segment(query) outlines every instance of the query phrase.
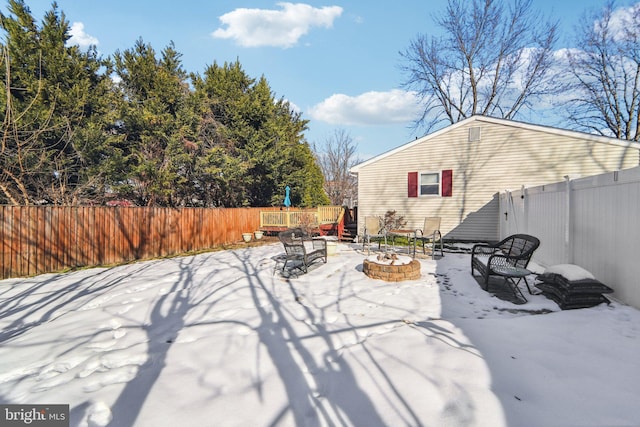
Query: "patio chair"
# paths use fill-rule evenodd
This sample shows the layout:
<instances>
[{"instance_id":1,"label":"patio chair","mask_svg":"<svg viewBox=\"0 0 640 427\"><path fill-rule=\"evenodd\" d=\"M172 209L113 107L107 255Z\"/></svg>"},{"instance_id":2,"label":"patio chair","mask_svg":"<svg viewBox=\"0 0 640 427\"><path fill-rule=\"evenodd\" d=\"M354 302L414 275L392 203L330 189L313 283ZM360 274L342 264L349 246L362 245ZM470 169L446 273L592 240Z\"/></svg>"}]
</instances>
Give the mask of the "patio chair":
<instances>
[{"instance_id":1,"label":"patio chair","mask_svg":"<svg viewBox=\"0 0 640 427\"><path fill-rule=\"evenodd\" d=\"M425 219L423 229L416 229L415 237L416 241L420 241L422 245L423 254L426 254L425 243L431 243L431 251L432 259L435 259L436 246L439 242L440 251L440 255L444 257L442 235L440 231L441 217L426 217Z\"/></svg>"},{"instance_id":2,"label":"patio chair","mask_svg":"<svg viewBox=\"0 0 640 427\"><path fill-rule=\"evenodd\" d=\"M324 239L316 239L312 238L300 228L294 228L280 232L278 236L285 249L284 262L281 270L284 272L289 262L295 263L296 268L299 268L304 273L308 273L308 267L316 260L320 259L327 264L327 241ZM309 242L309 245L304 244Z\"/></svg>"},{"instance_id":3,"label":"patio chair","mask_svg":"<svg viewBox=\"0 0 640 427\"><path fill-rule=\"evenodd\" d=\"M386 230L383 226L379 217L377 216L365 216L365 224L363 236L363 252L366 245L367 247L367 254L371 254L370 253L371 238L384 238L385 249L387 245L387 235ZM378 239L378 249L380 250L381 241Z\"/></svg>"},{"instance_id":4,"label":"patio chair","mask_svg":"<svg viewBox=\"0 0 640 427\"><path fill-rule=\"evenodd\" d=\"M502 277L507 285L511 288L515 297L525 302L527 301L518 286L523 279L530 294L533 294L526 278L532 274L527 268L533 254L540 244L539 238L525 234L514 234L495 244L480 243L473 246L471 256L471 274L474 275L474 269L481 274L481 286L488 291L490 276Z\"/></svg>"}]
</instances>

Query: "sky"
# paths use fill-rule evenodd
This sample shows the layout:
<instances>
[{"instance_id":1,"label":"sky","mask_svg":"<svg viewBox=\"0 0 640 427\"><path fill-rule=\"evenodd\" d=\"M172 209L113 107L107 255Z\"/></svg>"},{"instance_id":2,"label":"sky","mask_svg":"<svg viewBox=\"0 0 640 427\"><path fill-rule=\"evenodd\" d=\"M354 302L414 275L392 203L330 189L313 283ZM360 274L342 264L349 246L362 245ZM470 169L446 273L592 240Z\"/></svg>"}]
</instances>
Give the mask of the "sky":
<instances>
[{"instance_id":1,"label":"sky","mask_svg":"<svg viewBox=\"0 0 640 427\"><path fill-rule=\"evenodd\" d=\"M286 98L309 122L309 129L305 135L308 142L321 146L334 136L337 130L345 131L357 147L358 156L363 160L400 146L418 136L412 125L420 113L415 95L402 87L407 76L401 72L401 54L418 34L437 34L432 18L445 10L446 0L403 0L394 2L361 0L292 2L220 0L211 1L121 0L102 1L57 0L58 6L72 26L72 42L84 46L93 43L104 57L131 48L139 38L159 52L173 41L187 71L201 73L211 64L239 61L250 78L265 76L276 98ZM571 47L570 36L584 12L604 6L606 0L533 0L534 9L560 22L561 38L558 49ZM38 22L52 4L50 0L25 0ZM540 121L535 117L528 117L531 122ZM1 9L5 13L7 7L5 2Z\"/></svg>"},{"instance_id":2,"label":"sky","mask_svg":"<svg viewBox=\"0 0 640 427\"><path fill-rule=\"evenodd\" d=\"M470 254L447 252L440 259L420 258L421 279L393 283L370 279L361 271L366 254L360 245L338 243L337 254L312 265L308 274L286 277L275 271L275 257L283 252L281 244L272 244L57 274L0 281L0 404L70 404L70 427L211 426L339 426L560 427L637 426L640 415L640 367L640 310L615 302L582 309L563 310L542 295L528 295L526 304L513 304L483 290L469 272ZM556 273L576 270L554 265Z\"/></svg>"}]
</instances>

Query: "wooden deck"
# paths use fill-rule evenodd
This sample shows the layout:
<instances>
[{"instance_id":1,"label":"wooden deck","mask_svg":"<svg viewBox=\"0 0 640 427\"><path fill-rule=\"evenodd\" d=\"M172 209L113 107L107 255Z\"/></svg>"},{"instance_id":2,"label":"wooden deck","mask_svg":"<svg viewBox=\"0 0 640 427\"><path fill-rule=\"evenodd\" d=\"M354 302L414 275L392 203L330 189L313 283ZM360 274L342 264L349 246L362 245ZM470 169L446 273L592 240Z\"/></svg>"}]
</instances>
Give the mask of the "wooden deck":
<instances>
[{"instance_id":1,"label":"wooden deck","mask_svg":"<svg viewBox=\"0 0 640 427\"><path fill-rule=\"evenodd\" d=\"M290 228L299 227L308 228L322 236L336 235L340 239L344 230L344 207L340 206L321 206L316 209L289 209L260 211L260 229L265 232L270 233L276 233Z\"/></svg>"}]
</instances>

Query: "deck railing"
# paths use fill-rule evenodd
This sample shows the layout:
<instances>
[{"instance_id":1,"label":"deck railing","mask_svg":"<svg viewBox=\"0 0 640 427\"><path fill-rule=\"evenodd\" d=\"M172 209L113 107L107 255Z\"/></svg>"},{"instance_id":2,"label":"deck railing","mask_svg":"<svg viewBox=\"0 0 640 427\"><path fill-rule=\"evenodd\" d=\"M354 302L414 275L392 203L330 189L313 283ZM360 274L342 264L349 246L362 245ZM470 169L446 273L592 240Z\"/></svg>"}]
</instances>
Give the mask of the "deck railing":
<instances>
[{"instance_id":1,"label":"deck railing","mask_svg":"<svg viewBox=\"0 0 640 427\"><path fill-rule=\"evenodd\" d=\"M318 225L318 216L317 212L301 211L286 211L274 211L260 212L260 227L284 227L289 228L299 226L303 224Z\"/></svg>"},{"instance_id":2,"label":"deck railing","mask_svg":"<svg viewBox=\"0 0 640 427\"><path fill-rule=\"evenodd\" d=\"M318 209L318 215L320 223L324 224L333 223L339 222L340 218L344 215L344 207L340 206L319 206Z\"/></svg>"},{"instance_id":3,"label":"deck railing","mask_svg":"<svg viewBox=\"0 0 640 427\"><path fill-rule=\"evenodd\" d=\"M344 208L340 206L322 206L315 209L295 209L271 211L260 211L260 228L267 228L272 227L277 228L289 228L304 225L317 227L322 224L333 224L338 223L344 213Z\"/></svg>"}]
</instances>

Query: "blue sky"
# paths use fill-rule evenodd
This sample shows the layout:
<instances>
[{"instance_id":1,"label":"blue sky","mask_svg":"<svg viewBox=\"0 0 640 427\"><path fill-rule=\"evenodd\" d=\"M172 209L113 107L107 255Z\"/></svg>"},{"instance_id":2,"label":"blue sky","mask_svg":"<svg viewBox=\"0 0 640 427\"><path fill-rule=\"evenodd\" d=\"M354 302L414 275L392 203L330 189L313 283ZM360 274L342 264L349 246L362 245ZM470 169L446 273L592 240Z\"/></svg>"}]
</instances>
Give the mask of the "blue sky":
<instances>
[{"instance_id":1,"label":"blue sky","mask_svg":"<svg viewBox=\"0 0 640 427\"><path fill-rule=\"evenodd\" d=\"M322 145L337 129L344 130L358 146L358 155L362 160L380 154L416 138L410 126L417 113L414 96L400 88L405 77L400 70L400 53L419 34L434 34L433 15L445 10L447 0L349 1L307 1L303 3L270 1L216 0L203 1L127 0L58 0L57 4L73 27L74 41L81 45L88 43L95 44L103 56L131 48L139 38L152 45L158 53L172 41L182 57L186 71L202 73L208 64L239 61L248 75L257 78L264 74L277 98L284 98L296 106L310 122L306 137L309 142ZM606 0L533 0L533 6L544 14L560 21L562 39L557 48L572 47L569 40L574 26L586 11L604 6ZM25 0L35 18L40 21L45 11L51 8L51 0ZM1 10L6 13L6 1Z\"/></svg>"}]
</instances>

